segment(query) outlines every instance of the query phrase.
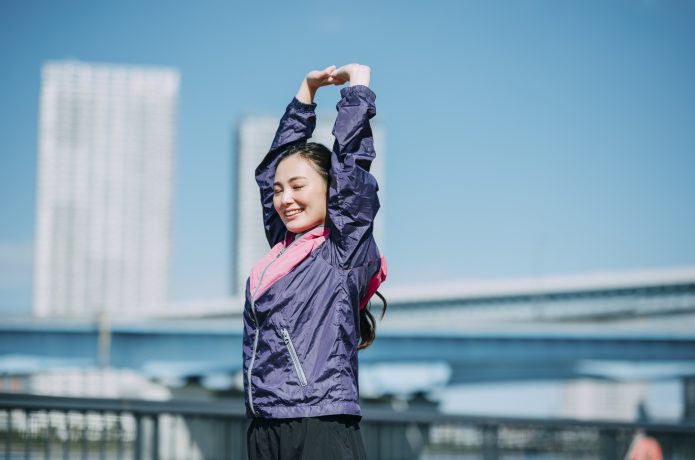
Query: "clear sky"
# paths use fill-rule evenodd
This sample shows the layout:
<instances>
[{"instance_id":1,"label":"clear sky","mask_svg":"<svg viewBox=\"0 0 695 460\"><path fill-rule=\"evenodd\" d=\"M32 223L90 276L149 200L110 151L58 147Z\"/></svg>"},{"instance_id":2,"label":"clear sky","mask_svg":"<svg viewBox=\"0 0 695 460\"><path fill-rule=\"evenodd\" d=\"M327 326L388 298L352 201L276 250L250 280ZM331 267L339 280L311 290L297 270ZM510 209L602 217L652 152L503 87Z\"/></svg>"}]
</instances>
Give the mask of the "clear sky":
<instances>
[{"instance_id":1,"label":"clear sky","mask_svg":"<svg viewBox=\"0 0 695 460\"><path fill-rule=\"evenodd\" d=\"M392 286L422 281L526 276L695 265L695 2L682 0L576 0L408 2L351 1L261 2L117 1L113 2L4 0L0 7L0 314L30 313L36 186L38 104L41 65L47 60L71 58L92 62L168 65L180 69L181 85L172 239L171 298L178 299L221 297L228 292L231 183L236 124L245 113L281 114L307 70L357 61L372 66L372 87L377 95L377 119L386 131L386 181L382 190L386 220L386 248ZM339 89L323 88L317 99L320 112L333 113Z\"/></svg>"}]
</instances>

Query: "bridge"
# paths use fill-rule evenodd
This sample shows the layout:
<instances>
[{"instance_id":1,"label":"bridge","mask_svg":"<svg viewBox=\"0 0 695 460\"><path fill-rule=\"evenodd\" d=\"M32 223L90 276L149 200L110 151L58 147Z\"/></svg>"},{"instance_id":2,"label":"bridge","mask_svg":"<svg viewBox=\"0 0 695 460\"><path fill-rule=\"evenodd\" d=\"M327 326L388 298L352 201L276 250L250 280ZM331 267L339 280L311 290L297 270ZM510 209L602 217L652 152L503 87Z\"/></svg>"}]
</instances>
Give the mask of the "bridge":
<instances>
[{"instance_id":1,"label":"bridge","mask_svg":"<svg viewBox=\"0 0 695 460\"><path fill-rule=\"evenodd\" d=\"M592 378L611 379L683 379L688 382L695 381L695 268L656 271L584 275L498 282L470 282L386 290L389 307L385 321L379 324L375 344L360 353L361 375L390 366L394 372L410 368L410 375L426 375L408 387L411 392L439 383L494 382L512 380ZM0 375L20 375L53 368L107 366L133 369L162 382L199 381L238 387L240 383L242 299L223 299L213 302L177 303L159 317L96 319L5 319L0 326Z\"/></svg>"},{"instance_id":2,"label":"bridge","mask_svg":"<svg viewBox=\"0 0 695 460\"><path fill-rule=\"evenodd\" d=\"M416 317L415 325L426 319L428 327L451 327L451 314L462 320L479 322L562 321L622 319L639 316L695 313L695 267L618 272L597 272L586 274L492 280L469 280L401 286L391 286L387 282L380 291L387 297L390 310L388 324L400 324L397 319ZM156 311L147 319L228 318L240 317L243 312L244 297L170 302L147 311ZM144 319L140 316L131 320ZM408 315L398 315L407 311ZM129 319L119 315L119 319Z\"/></svg>"}]
</instances>

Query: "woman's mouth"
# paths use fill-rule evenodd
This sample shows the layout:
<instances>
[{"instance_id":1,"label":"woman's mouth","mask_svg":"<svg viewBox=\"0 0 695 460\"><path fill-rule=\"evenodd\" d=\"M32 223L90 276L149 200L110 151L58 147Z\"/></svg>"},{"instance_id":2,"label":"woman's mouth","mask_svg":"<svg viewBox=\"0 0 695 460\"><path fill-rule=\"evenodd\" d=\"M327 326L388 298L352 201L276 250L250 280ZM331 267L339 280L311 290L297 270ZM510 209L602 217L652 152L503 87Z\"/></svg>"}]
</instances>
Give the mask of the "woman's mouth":
<instances>
[{"instance_id":1,"label":"woman's mouth","mask_svg":"<svg viewBox=\"0 0 695 460\"><path fill-rule=\"evenodd\" d=\"M289 210L285 212L285 216L286 218L290 218L295 216L303 211L303 209L299 208L301 209L295 209Z\"/></svg>"}]
</instances>

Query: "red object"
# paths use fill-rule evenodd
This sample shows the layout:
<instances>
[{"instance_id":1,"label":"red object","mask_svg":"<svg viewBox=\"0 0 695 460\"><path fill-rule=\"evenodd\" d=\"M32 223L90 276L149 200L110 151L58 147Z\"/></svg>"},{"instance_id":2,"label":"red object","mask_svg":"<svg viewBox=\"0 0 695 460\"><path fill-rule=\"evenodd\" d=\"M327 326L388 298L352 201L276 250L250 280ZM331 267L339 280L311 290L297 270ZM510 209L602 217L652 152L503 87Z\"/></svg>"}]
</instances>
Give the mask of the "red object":
<instances>
[{"instance_id":1,"label":"red object","mask_svg":"<svg viewBox=\"0 0 695 460\"><path fill-rule=\"evenodd\" d=\"M657 440L651 437L641 437L635 441L628 457L628 460L663 460L662 450Z\"/></svg>"},{"instance_id":2,"label":"red object","mask_svg":"<svg viewBox=\"0 0 695 460\"><path fill-rule=\"evenodd\" d=\"M386 280L387 272L387 266L385 257L381 255L381 266L380 270L370 281L367 287L367 293L363 298L360 303L360 310L365 308L369 300L377 290L381 283Z\"/></svg>"}]
</instances>

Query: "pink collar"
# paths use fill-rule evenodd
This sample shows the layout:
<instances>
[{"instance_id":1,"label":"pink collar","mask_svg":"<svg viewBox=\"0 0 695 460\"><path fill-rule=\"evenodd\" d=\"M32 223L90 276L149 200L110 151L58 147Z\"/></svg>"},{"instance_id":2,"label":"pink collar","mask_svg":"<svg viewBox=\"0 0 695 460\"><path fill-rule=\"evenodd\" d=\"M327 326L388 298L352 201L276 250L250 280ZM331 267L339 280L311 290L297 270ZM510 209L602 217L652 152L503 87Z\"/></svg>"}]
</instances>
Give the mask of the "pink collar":
<instances>
[{"instance_id":1,"label":"pink collar","mask_svg":"<svg viewBox=\"0 0 695 460\"><path fill-rule=\"evenodd\" d=\"M260 260L252 268L250 276L250 291L252 299L256 299L274 283L290 272L328 238L331 230L324 226L318 226L297 235L290 233L285 240L278 243Z\"/></svg>"}]
</instances>

